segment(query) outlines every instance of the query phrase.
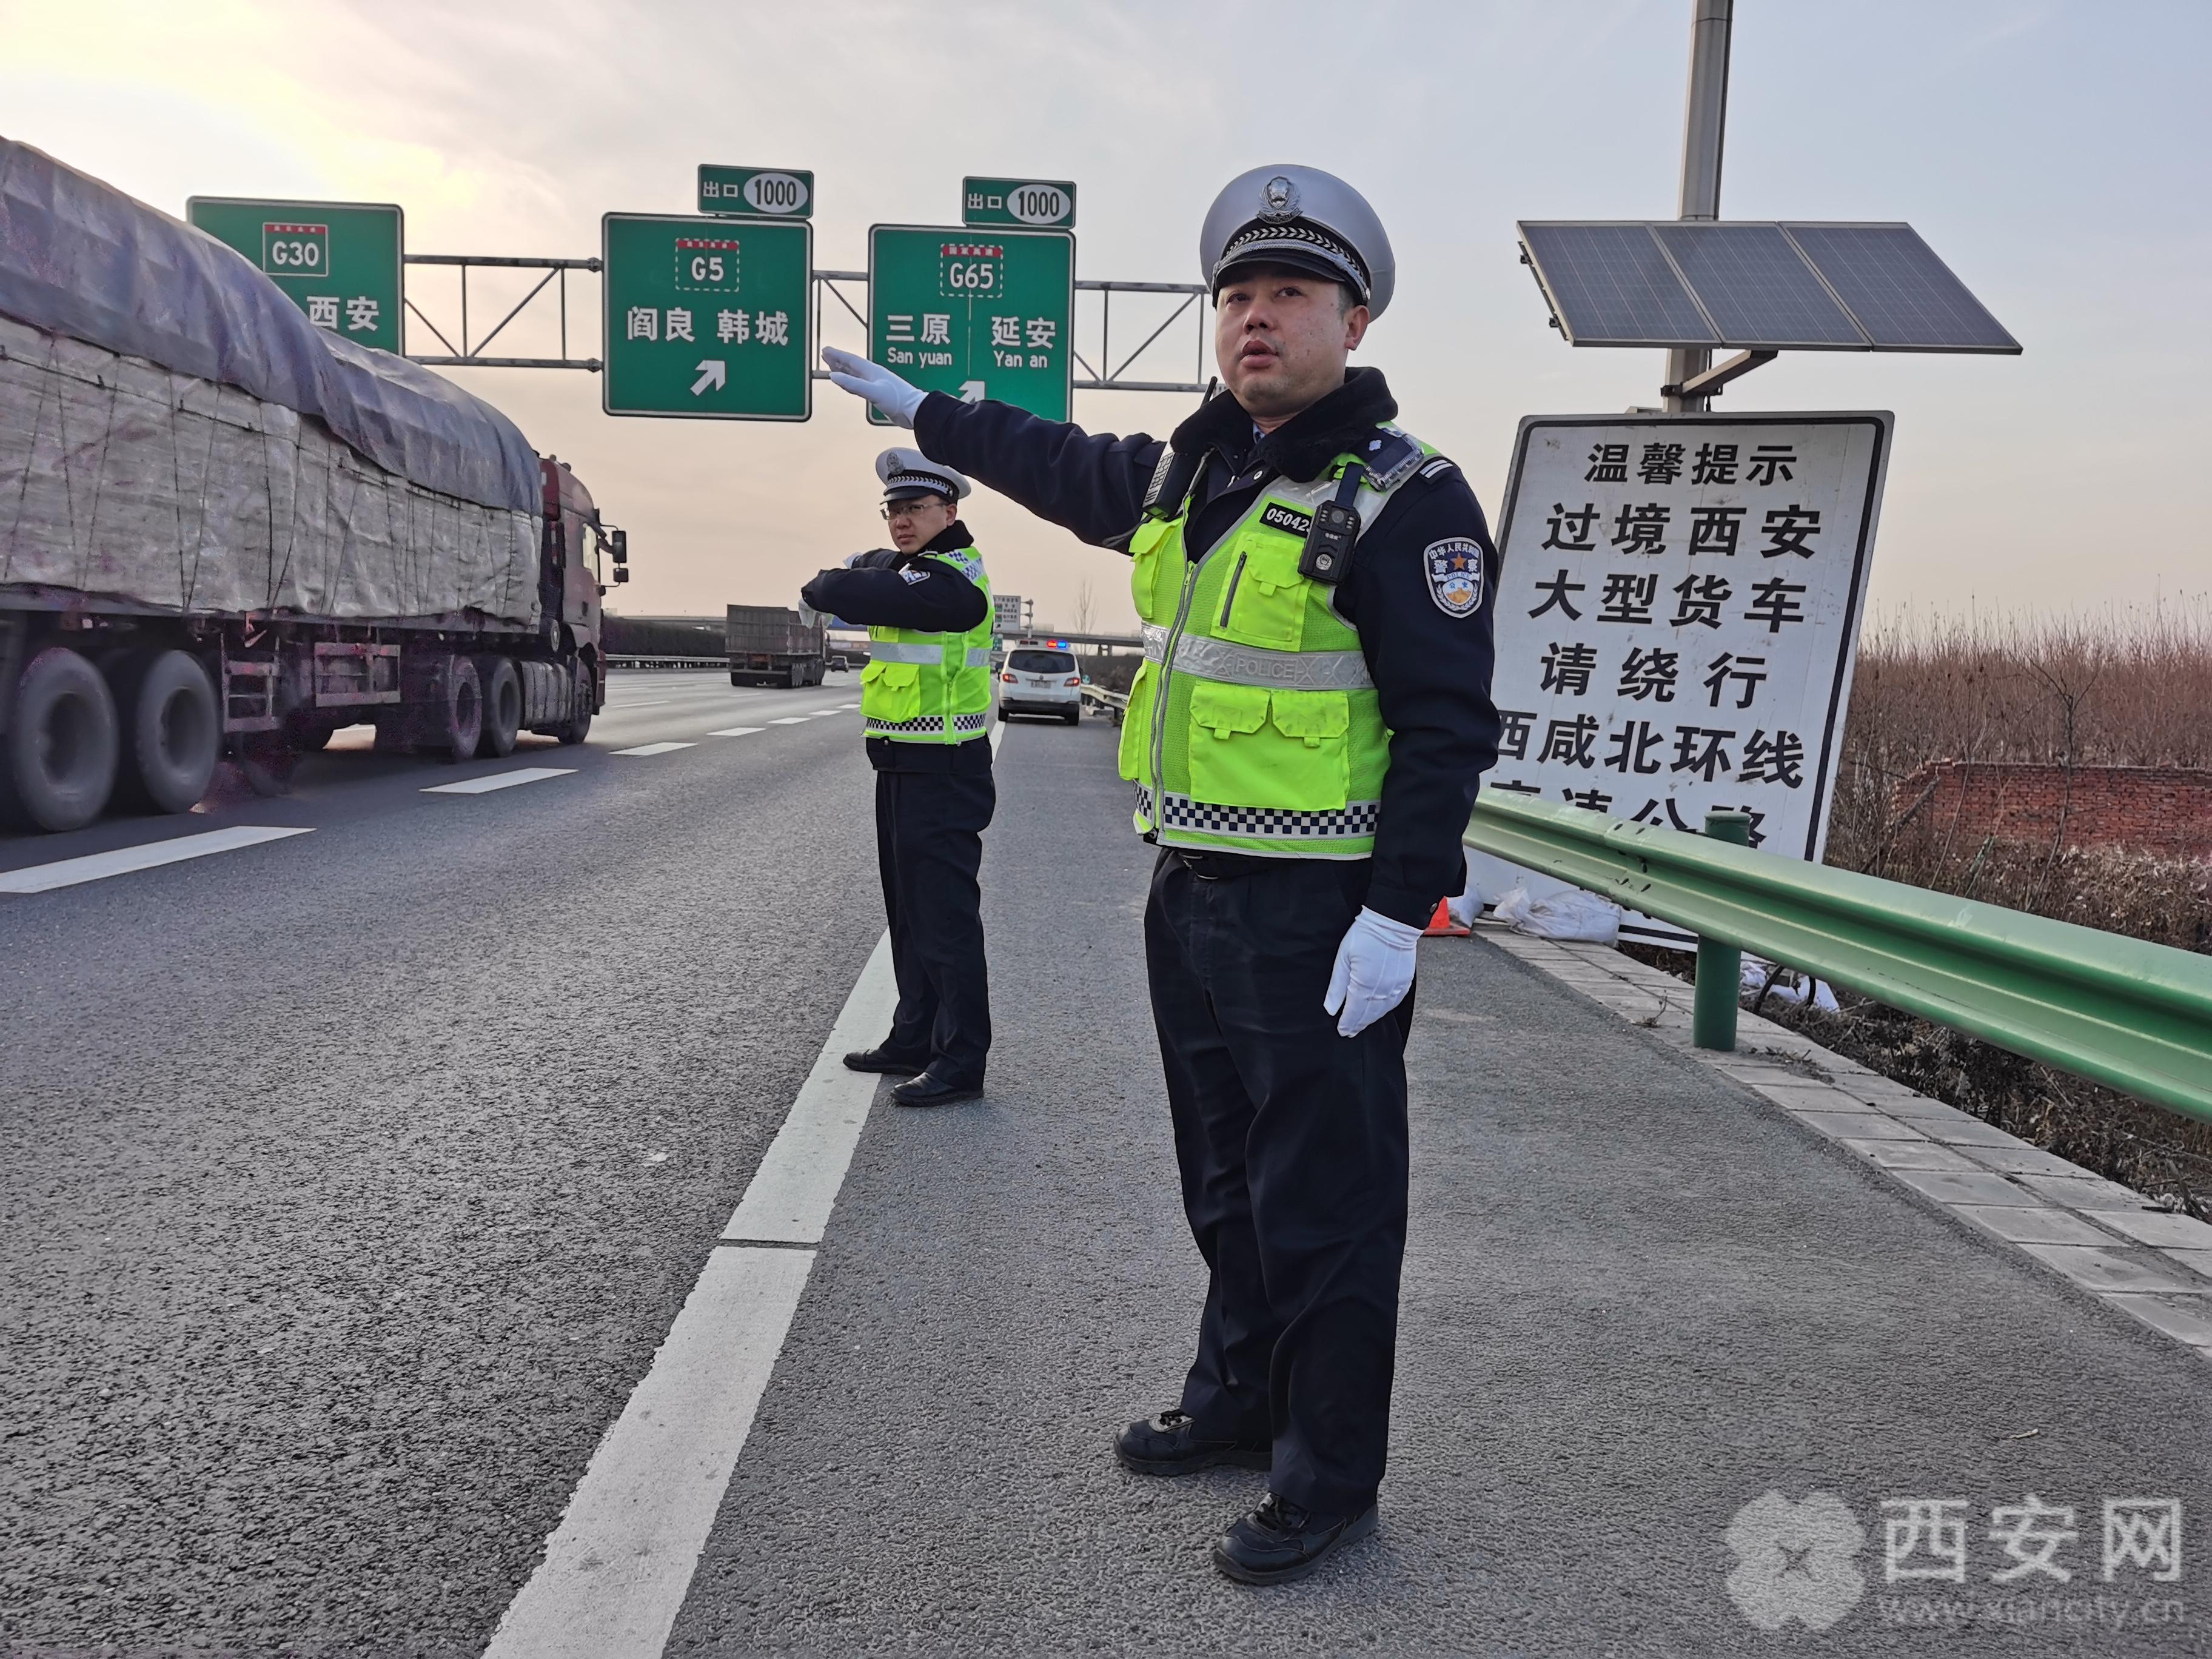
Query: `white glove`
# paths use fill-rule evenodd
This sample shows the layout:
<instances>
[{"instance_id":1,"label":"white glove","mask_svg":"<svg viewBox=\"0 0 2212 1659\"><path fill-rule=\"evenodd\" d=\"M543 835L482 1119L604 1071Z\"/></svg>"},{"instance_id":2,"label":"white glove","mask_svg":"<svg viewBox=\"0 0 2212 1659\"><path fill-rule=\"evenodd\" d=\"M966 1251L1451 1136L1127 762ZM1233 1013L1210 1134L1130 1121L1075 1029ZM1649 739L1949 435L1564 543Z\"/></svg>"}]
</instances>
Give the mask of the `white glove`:
<instances>
[{"instance_id":1,"label":"white glove","mask_svg":"<svg viewBox=\"0 0 2212 1659\"><path fill-rule=\"evenodd\" d=\"M797 607L801 628L812 629L820 619L822 614L811 608L802 599Z\"/></svg>"},{"instance_id":2,"label":"white glove","mask_svg":"<svg viewBox=\"0 0 2212 1659\"><path fill-rule=\"evenodd\" d=\"M833 348L824 348L822 354L834 383L847 392L866 399L897 426L912 428L915 414L927 394L891 371L858 356Z\"/></svg>"},{"instance_id":3,"label":"white glove","mask_svg":"<svg viewBox=\"0 0 2212 1659\"><path fill-rule=\"evenodd\" d=\"M1415 975L1417 944L1423 930L1363 908L1340 945L1324 1004L1325 1012L1339 1015L1339 1036L1349 1039L1396 1007L1407 995Z\"/></svg>"}]
</instances>

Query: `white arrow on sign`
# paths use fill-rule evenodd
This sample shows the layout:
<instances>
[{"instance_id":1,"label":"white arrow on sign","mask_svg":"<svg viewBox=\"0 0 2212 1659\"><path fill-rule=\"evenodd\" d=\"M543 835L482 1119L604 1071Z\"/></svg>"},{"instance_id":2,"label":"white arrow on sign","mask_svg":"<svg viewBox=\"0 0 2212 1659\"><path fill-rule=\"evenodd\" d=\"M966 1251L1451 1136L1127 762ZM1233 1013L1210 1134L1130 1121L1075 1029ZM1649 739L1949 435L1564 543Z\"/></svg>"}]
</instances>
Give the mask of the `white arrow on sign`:
<instances>
[{"instance_id":1,"label":"white arrow on sign","mask_svg":"<svg viewBox=\"0 0 2212 1659\"><path fill-rule=\"evenodd\" d=\"M720 390L726 385L726 362L723 360L703 360L696 365L701 374L690 388L692 396L699 396L710 387Z\"/></svg>"},{"instance_id":2,"label":"white arrow on sign","mask_svg":"<svg viewBox=\"0 0 2212 1659\"><path fill-rule=\"evenodd\" d=\"M962 382L959 392L959 400L964 403L978 403L985 399L985 382L980 380L971 380Z\"/></svg>"}]
</instances>

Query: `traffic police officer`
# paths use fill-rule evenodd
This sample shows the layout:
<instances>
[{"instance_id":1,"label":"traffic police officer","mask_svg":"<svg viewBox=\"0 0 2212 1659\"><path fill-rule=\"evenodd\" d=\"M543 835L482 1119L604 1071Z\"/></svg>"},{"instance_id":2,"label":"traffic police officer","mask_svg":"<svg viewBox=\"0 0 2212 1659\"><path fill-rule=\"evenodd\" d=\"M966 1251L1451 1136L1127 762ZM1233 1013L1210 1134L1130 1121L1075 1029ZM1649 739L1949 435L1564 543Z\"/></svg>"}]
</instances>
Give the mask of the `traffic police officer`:
<instances>
[{"instance_id":1,"label":"traffic police officer","mask_svg":"<svg viewBox=\"0 0 2212 1659\"><path fill-rule=\"evenodd\" d=\"M968 478L911 448L891 448L877 459L886 520L896 547L856 556L844 568L821 571L801 592L808 610L868 628L871 641L861 705L867 754L877 772L878 854L899 998L891 1030L877 1048L846 1054L843 1064L855 1070L907 1076L891 1094L901 1106L937 1106L979 1096L991 1036L979 883L981 836L996 805L988 729L992 614L988 576L957 506L972 489Z\"/></svg>"},{"instance_id":2,"label":"traffic police officer","mask_svg":"<svg viewBox=\"0 0 2212 1659\"><path fill-rule=\"evenodd\" d=\"M1417 939L1440 899L1464 890L1463 832L1480 773L1495 761L1498 720L1490 696L1496 556L1480 509L1455 465L1393 423L1397 409L1380 372L1345 362L1392 297L1395 266L1382 225L1357 191L1318 169L1281 165L1243 174L1217 198L1200 234L1201 269L1217 304L1216 353L1224 387L1163 441L1088 434L1000 404L921 394L886 369L832 351L833 380L914 428L923 453L958 466L1085 540L1127 551L1146 647L1121 735L1121 772L1135 784L1136 828L1160 847L1146 919L1148 968L1188 1217L1212 1278L1180 1406L1122 1431L1116 1450L1130 1469L1170 1475L1224 1462L1270 1470L1270 1493L1213 1547L1219 1570L1247 1583L1288 1581L1373 1528L1385 1458L1408 1182L1405 1047Z\"/></svg>"}]
</instances>

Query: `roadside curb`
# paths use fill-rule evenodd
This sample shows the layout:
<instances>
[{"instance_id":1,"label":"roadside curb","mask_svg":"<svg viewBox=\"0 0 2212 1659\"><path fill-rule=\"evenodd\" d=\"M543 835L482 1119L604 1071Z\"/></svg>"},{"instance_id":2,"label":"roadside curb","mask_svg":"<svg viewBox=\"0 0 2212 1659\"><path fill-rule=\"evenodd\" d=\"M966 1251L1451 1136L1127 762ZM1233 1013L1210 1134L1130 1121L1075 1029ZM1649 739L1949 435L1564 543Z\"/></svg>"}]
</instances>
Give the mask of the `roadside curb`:
<instances>
[{"instance_id":1,"label":"roadside curb","mask_svg":"<svg viewBox=\"0 0 2212 1659\"><path fill-rule=\"evenodd\" d=\"M1691 1036L1692 987L1609 946L1538 939L1486 922L1474 936L1582 994L1671 1048L1754 1091L1813 1134L1836 1143L1924 1204L1931 1204L2001 1249L2010 1251L2212 1363L2212 1225L2157 1207L2142 1196L1746 1011L1739 1015L1739 1047L1729 1054L1695 1048Z\"/></svg>"}]
</instances>

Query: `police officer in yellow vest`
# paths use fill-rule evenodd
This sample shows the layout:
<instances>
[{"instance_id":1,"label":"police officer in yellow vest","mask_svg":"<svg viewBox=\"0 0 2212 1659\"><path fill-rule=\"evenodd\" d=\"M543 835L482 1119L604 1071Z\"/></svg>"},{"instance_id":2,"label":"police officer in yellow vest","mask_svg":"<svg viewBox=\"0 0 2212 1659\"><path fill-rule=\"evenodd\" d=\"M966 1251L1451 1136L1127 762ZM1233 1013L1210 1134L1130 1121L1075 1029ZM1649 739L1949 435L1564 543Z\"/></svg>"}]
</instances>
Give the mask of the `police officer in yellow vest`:
<instances>
[{"instance_id":1,"label":"police officer in yellow vest","mask_svg":"<svg viewBox=\"0 0 2212 1659\"><path fill-rule=\"evenodd\" d=\"M875 769L878 857L899 998L891 1030L878 1047L845 1055L852 1069L907 1076L891 1094L897 1104L925 1108L975 1097L981 1093L991 1033L979 884L981 836L996 805L988 730L992 611L988 576L957 506L972 489L968 478L911 448L892 448L877 459L892 548L858 556L843 568L822 571L801 592L809 609L870 629L870 659L863 675L862 714L867 753Z\"/></svg>"},{"instance_id":2,"label":"police officer in yellow vest","mask_svg":"<svg viewBox=\"0 0 2212 1659\"><path fill-rule=\"evenodd\" d=\"M1128 551L1146 655L1121 732L1120 771L1134 784L1136 830L1160 847L1146 917L1147 963L1188 1217L1212 1279L1180 1405L1123 1430L1115 1448L1130 1470L1172 1475L1225 1462L1270 1471L1268 1498L1216 1542L1214 1563L1232 1579L1261 1585L1294 1579L1373 1529L1385 1459L1408 1182L1405 1046L1418 936L1441 897L1463 890L1462 833L1480 774L1495 761L1498 720L1490 696L1496 556L1480 509L1455 465L1395 424L1396 406L1379 371L1346 364L1392 295L1395 267L1382 223L1357 191L1316 168L1256 168L1229 184L1206 217L1200 256L1217 308L1216 352L1224 388L1163 441L1088 434L1003 405L922 394L877 365L830 352L834 380L915 428L920 446L1091 542Z\"/></svg>"}]
</instances>

